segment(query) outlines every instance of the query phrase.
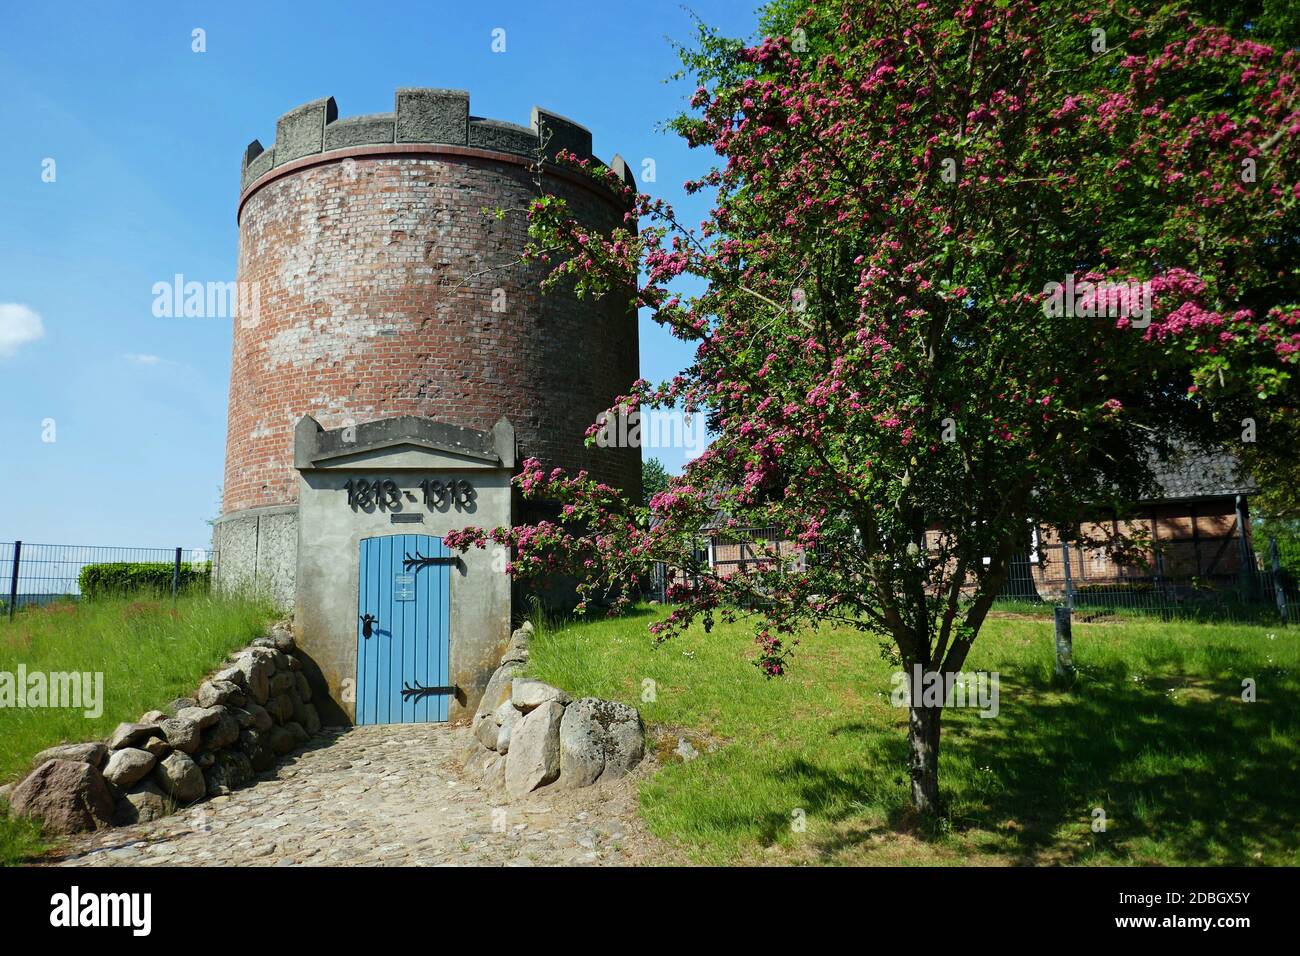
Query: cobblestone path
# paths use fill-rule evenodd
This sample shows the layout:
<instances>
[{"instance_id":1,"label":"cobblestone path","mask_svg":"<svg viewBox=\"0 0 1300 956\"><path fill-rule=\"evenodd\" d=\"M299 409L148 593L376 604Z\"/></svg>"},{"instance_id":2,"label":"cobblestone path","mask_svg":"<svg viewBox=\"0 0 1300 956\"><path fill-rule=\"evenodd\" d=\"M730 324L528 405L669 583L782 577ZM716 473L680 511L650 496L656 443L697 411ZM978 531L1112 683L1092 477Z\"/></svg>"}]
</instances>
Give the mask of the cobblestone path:
<instances>
[{"instance_id":1,"label":"cobblestone path","mask_svg":"<svg viewBox=\"0 0 1300 956\"><path fill-rule=\"evenodd\" d=\"M490 797L461 773L458 756L469 740L469 728L418 724L325 730L303 751L286 759L253 785L147 824L108 830L67 841L49 862L72 866L213 865L406 865L625 865L663 859L635 813L637 776L583 790L544 790L507 804L504 796Z\"/></svg>"}]
</instances>

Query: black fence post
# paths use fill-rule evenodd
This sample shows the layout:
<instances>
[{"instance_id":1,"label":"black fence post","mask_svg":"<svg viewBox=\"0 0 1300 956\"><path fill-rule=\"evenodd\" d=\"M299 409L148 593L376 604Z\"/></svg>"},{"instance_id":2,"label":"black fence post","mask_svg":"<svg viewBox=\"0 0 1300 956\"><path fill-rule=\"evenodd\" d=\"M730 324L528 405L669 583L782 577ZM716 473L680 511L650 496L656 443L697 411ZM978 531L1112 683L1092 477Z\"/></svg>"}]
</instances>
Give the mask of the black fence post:
<instances>
[{"instance_id":1,"label":"black fence post","mask_svg":"<svg viewBox=\"0 0 1300 956\"><path fill-rule=\"evenodd\" d=\"M19 565L21 556L22 542L17 540L14 544L13 561L9 594L8 617L11 623L15 615L19 577Z\"/></svg>"},{"instance_id":2,"label":"black fence post","mask_svg":"<svg viewBox=\"0 0 1300 956\"><path fill-rule=\"evenodd\" d=\"M173 604L175 608L178 593L181 567L182 552L182 548L178 547L175 550L172 584L172 594Z\"/></svg>"},{"instance_id":3,"label":"black fence post","mask_svg":"<svg viewBox=\"0 0 1300 956\"><path fill-rule=\"evenodd\" d=\"M1071 677L1074 672L1072 660L1072 633L1071 608L1058 606L1054 610L1056 663L1055 672L1058 677Z\"/></svg>"},{"instance_id":4,"label":"black fence post","mask_svg":"<svg viewBox=\"0 0 1300 956\"><path fill-rule=\"evenodd\" d=\"M1064 571L1066 607L1073 610L1075 600L1070 563L1070 545L1068 541L1062 541L1061 545Z\"/></svg>"},{"instance_id":5,"label":"black fence post","mask_svg":"<svg viewBox=\"0 0 1300 956\"><path fill-rule=\"evenodd\" d=\"M1276 602L1281 623L1284 627L1288 625L1288 609L1281 567L1279 550L1276 538L1270 537L1269 542L1272 576Z\"/></svg>"},{"instance_id":6,"label":"black fence post","mask_svg":"<svg viewBox=\"0 0 1300 956\"><path fill-rule=\"evenodd\" d=\"M1258 596L1256 590L1255 559L1247 535L1247 509L1245 496L1238 494L1235 499L1235 511L1238 534L1239 570L1239 583L1243 604Z\"/></svg>"}]
</instances>

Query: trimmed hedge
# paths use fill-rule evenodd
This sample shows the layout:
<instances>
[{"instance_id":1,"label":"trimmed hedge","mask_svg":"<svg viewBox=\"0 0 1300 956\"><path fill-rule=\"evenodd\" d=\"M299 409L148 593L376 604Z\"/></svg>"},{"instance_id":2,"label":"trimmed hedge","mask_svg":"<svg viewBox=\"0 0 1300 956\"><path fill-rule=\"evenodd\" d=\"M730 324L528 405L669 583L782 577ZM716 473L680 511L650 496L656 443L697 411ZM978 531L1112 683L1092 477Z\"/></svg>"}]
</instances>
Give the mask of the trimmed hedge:
<instances>
[{"instance_id":1,"label":"trimmed hedge","mask_svg":"<svg viewBox=\"0 0 1300 956\"><path fill-rule=\"evenodd\" d=\"M116 562L112 563L89 564L82 568L79 577L80 592L84 598L93 598L105 595L118 595L139 590L161 591L169 593L172 585L174 564L166 562ZM210 579L210 563L198 564L182 563L180 567L179 585L182 590L198 583L206 588Z\"/></svg>"}]
</instances>

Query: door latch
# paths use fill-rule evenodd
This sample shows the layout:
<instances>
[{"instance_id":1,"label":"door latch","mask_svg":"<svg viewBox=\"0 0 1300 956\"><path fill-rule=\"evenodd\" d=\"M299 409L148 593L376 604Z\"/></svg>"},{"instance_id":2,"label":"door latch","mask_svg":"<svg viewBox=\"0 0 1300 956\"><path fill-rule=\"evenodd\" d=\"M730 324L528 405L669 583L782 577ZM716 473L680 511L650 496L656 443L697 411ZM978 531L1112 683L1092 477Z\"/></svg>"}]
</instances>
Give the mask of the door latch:
<instances>
[{"instance_id":1,"label":"door latch","mask_svg":"<svg viewBox=\"0 0 1300 956\"><path fill-rule=\"evenodd\" d=\"M368 639L373 635L373 625L378 623L378 619L373 615L368 613L360 617L362 624L362 632L363 638Z\"/></svg>"},{"instance_id":2,"label":"door latch","mask_svg":"<svg viewBox=\"0 0 1300 956\"><path fill-rule=\"evenodd\" d=\"M417 701L429 696L447 696L460 697L460 689L457 685L431 686L422 685L418 681L413 684L403 681L403 688L400 693L402 701Z\"/></svg>"},{"instance_id":3,"label":"door latch","mask_svg":"<svg viewBox=\"0 0 1300 956\"><path fill-rule=\"evenodd\" d=\"M454 555L435 557L423 556L418 550L413 558L408 551L403 560L404 571L410 571L429 566L442 565L451 565L455 566L459 564L459 557Z\"/></svg>"}]
</instances>

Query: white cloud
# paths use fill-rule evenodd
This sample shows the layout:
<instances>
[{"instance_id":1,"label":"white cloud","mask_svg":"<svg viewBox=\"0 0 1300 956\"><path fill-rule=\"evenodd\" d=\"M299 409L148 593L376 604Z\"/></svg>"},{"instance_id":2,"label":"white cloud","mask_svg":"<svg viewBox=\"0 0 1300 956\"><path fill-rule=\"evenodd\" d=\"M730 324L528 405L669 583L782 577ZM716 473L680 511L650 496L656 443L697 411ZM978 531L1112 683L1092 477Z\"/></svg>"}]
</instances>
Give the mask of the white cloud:
<instances>
[{"instance_id":1,"label":"white cloud","mask_svg":"<svg viewBox=\"0 0 1300 956\"><path fill-rule=\"evenodd\" d=\"M0 358L8 358L13 356L21 346L37 340L44 336L44 328L40 315L27 306L15 303L0 303Z\"/></svg>"},{"instance_id":2,"label":"white cloud","mask_svg":"<svg viewBox=\"0 0 1300 956\"><path fill-rule=\"evenodd\" d=\"M124 356L127 361L132 364L140 367L155 366L172 363L168 360L157 355L136 353L131 353Z\"/></svg>"}]
</instances>

